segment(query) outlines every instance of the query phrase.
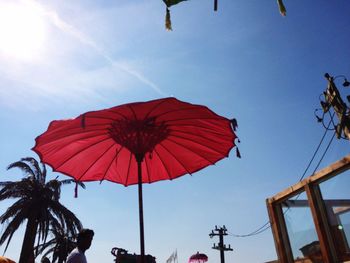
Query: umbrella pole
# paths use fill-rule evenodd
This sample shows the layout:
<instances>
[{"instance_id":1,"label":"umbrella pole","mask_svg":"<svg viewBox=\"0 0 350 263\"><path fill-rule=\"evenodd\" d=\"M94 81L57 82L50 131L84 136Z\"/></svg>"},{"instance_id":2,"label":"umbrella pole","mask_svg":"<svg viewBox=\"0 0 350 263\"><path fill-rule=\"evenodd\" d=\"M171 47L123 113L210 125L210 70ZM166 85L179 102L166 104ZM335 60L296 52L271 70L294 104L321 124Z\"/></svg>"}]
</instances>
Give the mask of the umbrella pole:
<instances>
[{"instance_id":1,"label":"umbrella pole","mask_svg":"<svg viewBox=\"0 0 350 263\"><path fill-rule=\"evenodd\" d=\"M137 155L135 155L138 167L138 185L139 205L139 214L140 234L140 243L141 259L141 263L145 263L145 257L144 238L144 231L143 212L143 202L142 195L143 197L142 190L142 171L141 166L143 158L143 156Z\"/></svg>"}]
</instances>

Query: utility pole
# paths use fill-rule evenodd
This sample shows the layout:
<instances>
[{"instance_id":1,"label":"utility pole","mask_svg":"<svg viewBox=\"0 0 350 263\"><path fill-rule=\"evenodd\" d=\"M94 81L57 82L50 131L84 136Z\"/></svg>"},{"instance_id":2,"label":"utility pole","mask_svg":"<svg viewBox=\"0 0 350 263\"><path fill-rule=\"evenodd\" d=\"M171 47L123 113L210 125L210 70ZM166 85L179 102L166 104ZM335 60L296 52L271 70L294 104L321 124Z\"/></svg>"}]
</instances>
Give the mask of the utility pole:
<instances>
[{"instance_id":1,"label":"utility pole","mask_svg":"<svg viewBox=\"0 0 350 263\"><path fill-rule=\"evenodd\" d=\"M322 118L317 116L318 121L323 123L324 115L332 108L338 119L338 124L334 124L333 117L331 117L337 137L338 139L342 138L350 140L350 113L349 108L342 98L334 82L334 80L340 77L344 79L343 86L349 88L350 84L347 80L344 75L341 75L333 77L327 73L324 75L328 82L328 85L326 89L323 93L325 101L321 101L321 105L324 113ZM346 96L349 103L350 101L350 96Z\"/></svg>"},{"instance_id":2,"label":"utility pole","mask_svg":"<svg viewBox=\"0 0 350 263\"><path fill-rule=\"evenodd\" d=\"M225 244L224 245L224 240L223 236L227 235L227 230L224 224L223 227L217 228L219 227L215 226L215 230L211 230L213 231L209 234L210 238L212 238L215 236L219 236L219 242L217 246L214 242L212 249L216 249L220 251L220 253L221 263L225 263L224 252L227 251L233 251L233 250L229 244L227 248Z\"/></svg>"}]
</instances>

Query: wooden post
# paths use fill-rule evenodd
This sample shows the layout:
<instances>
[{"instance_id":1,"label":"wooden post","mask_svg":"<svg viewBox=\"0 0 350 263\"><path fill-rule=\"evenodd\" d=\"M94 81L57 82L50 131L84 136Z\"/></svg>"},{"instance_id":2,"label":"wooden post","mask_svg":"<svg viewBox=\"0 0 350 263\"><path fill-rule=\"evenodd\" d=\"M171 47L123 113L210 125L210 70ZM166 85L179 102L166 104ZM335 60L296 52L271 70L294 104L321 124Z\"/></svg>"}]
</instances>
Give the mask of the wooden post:
<instances>
[{"instance_id":1,"label":"wooden post","mask_svg":"<svg viewBox=\"0 0 350 263\"><path fill-rule=\"evenodd\" d=\"M337 262L335 250L332 239L328 221L327 214L322 198L320 190L319 185L307 184L305 188L313 218L318 237L319 238L323 261L324 263L328 263Z\"/></svg>"},{"instance_id":2,"label":"wooden post","mask_svg":"<svg viewBox=\"0 0 350 263\"><path fill-rule=\"evenodd\" d=\"M286 226L283 213L282 208L280 203L273 203L273 199L267 199L266 202L272 231L274 238L275 245L279 261L279 263L290 263L294 262L293 256L289 240Z\"/></svg>"}]
</instances>

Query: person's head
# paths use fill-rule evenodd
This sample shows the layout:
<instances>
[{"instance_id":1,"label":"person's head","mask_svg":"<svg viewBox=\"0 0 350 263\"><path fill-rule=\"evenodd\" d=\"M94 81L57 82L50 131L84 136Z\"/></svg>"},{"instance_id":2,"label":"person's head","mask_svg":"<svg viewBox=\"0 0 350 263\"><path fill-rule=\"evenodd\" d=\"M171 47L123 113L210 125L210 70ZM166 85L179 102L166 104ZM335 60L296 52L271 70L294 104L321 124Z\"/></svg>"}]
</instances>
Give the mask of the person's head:
<instances>
[{"instance_id":1,"label":"person's head","mask_svg":"<svg viewBox=\"0 0 350 263\"><path fill-rule=\"evenodd\" d=\"M79 249L84 251L90 248L94 234L94 231L90 229L82 229L79 233L77 239L77 245Z\"/></svg>"},{"instance_id":2,"label":"person's head","mask_svg":"<svg viewBox=\"0 0 350 263\"><path fill-rule=\"evenodd\" d=\"M50 261L46 256L41 259L41 263L50 263Z\"/></svg>"}]
</instances>

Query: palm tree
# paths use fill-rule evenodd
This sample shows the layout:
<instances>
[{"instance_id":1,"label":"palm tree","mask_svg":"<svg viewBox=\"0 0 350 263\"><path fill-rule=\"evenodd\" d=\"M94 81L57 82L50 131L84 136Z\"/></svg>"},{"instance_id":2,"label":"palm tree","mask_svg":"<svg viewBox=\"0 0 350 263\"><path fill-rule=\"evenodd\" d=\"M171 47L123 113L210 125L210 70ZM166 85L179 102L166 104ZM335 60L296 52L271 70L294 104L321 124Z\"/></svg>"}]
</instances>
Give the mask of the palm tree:
<instances>
[{"instance_id":1,"label":"palm tree","mask_svg":"<svg viewBox=\"0 0 350 263\"><path fill-rule=\"evenodd\" d=\"M52 253L52 263L64 263L70 251L72 251L76 246L75 240L76 236L66 232L65 230L60 227L49 229L52 236L52 239L36 247L35 250L37 252L36 257L40 254L44 257Z\"/></svg>"},{"instance_id":2,"label":"palm tree","mask_svg":"<svg viewBox=\"0 0 350 263\"><path fill-rule=\"evenodd\" d=\"M7 209L5 213L0 216L0 224L5 224L5 228L3 233L0 238L0 246L7 240L5 251L6 251L13 235L22 223L26 221L26 228L20 256L19 263L27 263L29 258L33 258L34 263L34 245L36 237L39 246L40 241L45 242L51 225L54 228L61 227L67 231L67 233L75 234L82 226L78 218L68 209L59 202L61 190L61 185L71 183L76 181L72 179L58 181L57 177L47 182L46 181L46 169L43 163L41 168L38 163L33 157L26 157L9 165L7 169L18 168L25 172L25 176L22 180L13 182L12 181L0 182L0 201L13 198L18 200ZM75 182L80 185L85 188L84 184Z\"/></svg>"}]
</instances>

